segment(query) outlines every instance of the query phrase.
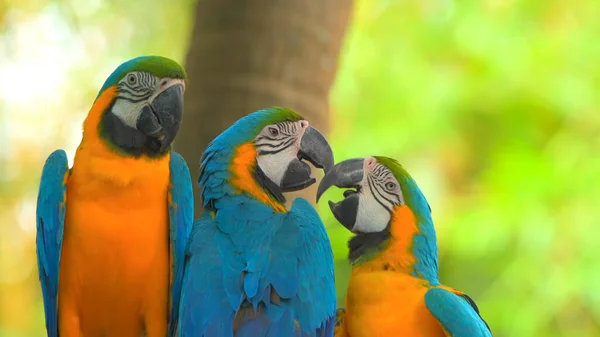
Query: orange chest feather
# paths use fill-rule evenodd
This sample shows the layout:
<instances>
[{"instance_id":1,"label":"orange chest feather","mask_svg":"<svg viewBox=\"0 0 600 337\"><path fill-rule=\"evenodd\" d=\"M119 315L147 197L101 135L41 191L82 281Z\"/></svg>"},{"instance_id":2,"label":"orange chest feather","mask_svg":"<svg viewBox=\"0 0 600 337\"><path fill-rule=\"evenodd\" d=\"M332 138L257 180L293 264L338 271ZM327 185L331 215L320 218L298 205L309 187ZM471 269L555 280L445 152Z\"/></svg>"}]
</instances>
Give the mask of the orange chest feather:
<instances>
[{"instance_id":1,"label":"orange chest feather","mask_svg":"<svg viewBox=\"0 0 600 337\"><path fill-rule=\"evenodd\" d=\"M115 267L121 265L132 273L143 274L144 270L151 268L154 262L168 258L169 228L168 210L169 158L153 161L146 159L126 159L121 163L114 159L91 154L87 151L78 151L75 160L73 172L67 184L67 206L65 224L65 254L73 253L85 257L88 268L101 265L111 264Z\"/></svg>"},{"instance_id":2,"label":"orange chest feather","mask_svg":"<svg viewBox=\"0 0 600 337\"><path fill-rule=\"evenodd\" d=\"M169 298L170 266L168 209L166 187L152 191L146 188L128 188L128 192L121 194L115 191L98 190L99 198L94 198L93 194L83 197L82 193L93 192L95 184L81 185L68 183L67 204L59 286L59 312L62 330L77 329L85 336L110 335L118 330L121 336L140 336L149 327L147 322L154 322L166 331L166 321ZM80 326L68 326L71 317L78 317Z\"/></svg>"},{"instance_id":3,"label":"orange chest feather","mask_svg":"<svg viewBox=\"0 0 600 337\"><path fill-rule=\"evenodd\" d=\"M90 264L108 262L101 259L112 256L117 258L123 263L133 263L128 267L136 267L143 268L144 260L149 263L152 259L152 255L168 253L168 240L169 228L167 190L166 184L162 189L153 190L146 188L124 187L127 192L109 191L100 187L96 182L85 185L68 184L67 195L67 207L65 223L65 241L75 240L72 244L78 247L78 250L89 250L97 253L88 256Z\"/></svg>"},{"instance_id":4,"label":"orange chest feather","mask_svg":"<svg viewBox=\"0 0 600 337\"><path fill-rule=\"evenodd\" d=\"M345 327L350 337L373 336L371 337L386 336L443 337L445 335L438 322L425 307L424 298L425 293L428 289L426 282L403 273L384 271L374 271L366 273L355 272L351 274L347 298L345 321Z\"/></svg>"},{"instance_id":5,"label":"orange chest feather","mask_svg":"<svg viewBox=\"0 0 600 337\"><path fill-rule=\"evenodd\" d=\"M442 337L446 336L439 323L431 314L425 305L425 294L429 288L427 281L411 276L411 272L417 260L412 253L412 238L419 233L413 212L407 206L399 206L394 211L390 232L390 237L384 249L368 260L354 266L350 278L347 296L346 312L344 320L345 329L350 337L408 336L417 337Z\"/></svg>"},{"instance_id":6,"label":"orange chest feather","mask_svg":"<svg viewBox=\"0 0 600 337\"><path fill-rule=\"evenodd\" d=\"M103 336L132 336L165 334L168 305L170 271L168 193L170 174L169 166L170 155L155 159L144 156L136 158L122 155L108 146L99 134L98 128L102 114L116 94L116 88L108 88L96 101L84 123L83 139L76 153L73 168L67 182L65 225L59 277L59 329L62 335Z\"/></svg>"},{"instance_id":7,"label":"orange chest feather","mask_svg":"<svg viewBox=\"0 0 600 337\"><path fill-rule=\"evenodd\" d=\"M81 330L93 336L107 326L141 329L141 315L151 312L153 316L148 319L161 322L166 318L170 272L168 192L170 174L169 167L170 155L157 159L124 157L111 151L98 136L97 129L90 123L94 116L93 110L84 124L84 137L75 157L73 168L67 183L65 227L61 259L59 299L60 314L66 321L71 314L80 316Z\"/></svg>"}]
</instances>

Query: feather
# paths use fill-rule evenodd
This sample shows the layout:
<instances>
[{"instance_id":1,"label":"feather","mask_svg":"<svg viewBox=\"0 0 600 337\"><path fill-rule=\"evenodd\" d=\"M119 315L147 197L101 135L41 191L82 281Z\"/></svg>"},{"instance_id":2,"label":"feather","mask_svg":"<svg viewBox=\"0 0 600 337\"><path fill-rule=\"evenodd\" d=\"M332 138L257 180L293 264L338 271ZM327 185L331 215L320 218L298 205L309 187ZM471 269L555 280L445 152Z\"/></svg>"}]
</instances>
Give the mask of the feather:
<instances>
[{"instance_id":1,"label":"feather","mask_svg":"<svg viewBox=\"0 0 600 337\"><path fill-rule=\"evenodd\" d=\"M425 304L427 308L440 323L444 329L450 336L457 337L491 337L492 335L487 323L482 319L474 308L468 301L453 293L445 289L436 287L428 290L425 295Z\"/></svg>"},{"instance_id":2,"label":"feather","mask_svg":"<svg viewBox=\"0 0 600 337\"><path fill-rule=\"evenodd\" d=\"M39 277L41 282L47 333L49 337L58 337L58 309L57 304L59 271L64 229L64 221L66 209L65 199L66 195L66 176L69 171L66 153L62 150L56 150L47 159L43 169L37 201L37 223L36 246Z\"/></svg>"},{"instance_id":3,"label":"feather","mask_svg":"<svg viewBox=\"0 0 600 337\"><path fill-rule=\"evenodd\" d=\"M189 169L184 159L178 153L172 152L170 160L170 187L169 192L170 196L169 200L170 236L171 253L173 261L172 270L173 279L171 287L171 310L169 318L169 336L175 336L178 323L179 309L184 272L185 252L192 227L194 212L194 198Z\"/></svg>"}]
</instances>

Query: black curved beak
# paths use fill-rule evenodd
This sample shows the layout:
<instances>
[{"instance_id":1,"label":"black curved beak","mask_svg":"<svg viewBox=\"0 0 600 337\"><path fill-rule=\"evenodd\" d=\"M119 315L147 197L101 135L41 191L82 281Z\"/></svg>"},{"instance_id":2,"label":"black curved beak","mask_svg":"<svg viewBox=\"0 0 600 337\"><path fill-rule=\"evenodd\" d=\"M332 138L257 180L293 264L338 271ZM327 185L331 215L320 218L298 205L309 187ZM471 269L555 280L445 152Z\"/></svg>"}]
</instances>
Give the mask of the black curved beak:
<instances>
[{"instance_id":1,"label":"black curved beak","mask_svg":"<svg viewBox=\"0 0 600 337\"><path fill-rule=\"evenodd\" d=\"M334 165L334 159L333 152L326 138L316 129L311 126L309 126L306 130L301 140L301 145L299 155L301 159L305 159L312 163L315 167L323 169L326 174Z\"/></svg>"},{"instance_id":2,"label":"black curved beak","mask_svg":"<svg viewBox=\"0 0 600 337\"><path fill-rule=\"evenodd\" d=\"M352 231L356 221L360 199L359 194L364 174L364 158L356 158L343 161L335 165L323 178L319 185L317 192L317 202L326 190L335 185L341 188L353 188L357 190L346 190L344 193L344 199L337 203L329 201L329 205L332 212L337 220L348 229Z\"/></svg>"},{"instance_id":3,"label":"black curved beak","mask_svg":"<svg viewBox=\"0 0 600 337\"><path fill-rule=\"evenodd\" d=\"M330 170L334 163L333 151L325 137L316 129L310 126L306 130L301 140L298 158L291 161L280 184L283 192L289 192L301 190L310 186L316 182L315 178L311 177L311 167L305 162L301 160L305 159L318 168L322 168L326 173Z\"/></svg>"},{"instance_id":4,"label":"black curved beak","mask_svg":"<svg viewBox=\"0 0 600 337\"><path fill-rule=\"evenodd\" d=\"M147 136L148 140L147 144L154 150L160 153L168 150L178 132L183 116L183 98L184 88L182 84L177 84L170 87L155 97L151 104L145 106L142 110L137 120L136 125L137 129Z\"/></svg>"}]
</instances>

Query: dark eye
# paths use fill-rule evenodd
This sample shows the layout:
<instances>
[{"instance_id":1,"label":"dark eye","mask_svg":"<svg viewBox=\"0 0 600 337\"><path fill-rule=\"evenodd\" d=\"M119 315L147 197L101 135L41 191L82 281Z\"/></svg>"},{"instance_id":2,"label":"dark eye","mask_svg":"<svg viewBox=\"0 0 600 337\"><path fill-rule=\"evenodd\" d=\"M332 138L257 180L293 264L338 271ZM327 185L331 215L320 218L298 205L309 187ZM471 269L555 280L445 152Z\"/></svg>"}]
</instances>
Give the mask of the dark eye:
<instances>
[{"instance_id":1,"label":"dark eye","mask_svg":"<svg viewBox=\"0 0 600 337\"><path fill-rule=\"evenodd\" d=\"M396 188L396 184L393 182L387 182L385 185L385 187L388 191L392 191Z\"/></svg>"},{"instance_id":2,"label":"dark eye","mask_svg":"<svg viewBox=\"0 0 600 337\"><path fill-rule=\"evenodd\" d=\"M135 85L137 81L137 77L133 74L128 74L127 76L127 80L128 84L133 85L134 83Z\"/></svg>"},{"instance_id":3,"label":"dark eye","mask_svg":"<svg viewBox=\"0 0 600 337\"><path fill-rule=\"evenodd\" d=\"M277 128L273 127L269 127L268 131L271 136L275 137L279 135L279 130Z\"/></svg>"}]
</instances>

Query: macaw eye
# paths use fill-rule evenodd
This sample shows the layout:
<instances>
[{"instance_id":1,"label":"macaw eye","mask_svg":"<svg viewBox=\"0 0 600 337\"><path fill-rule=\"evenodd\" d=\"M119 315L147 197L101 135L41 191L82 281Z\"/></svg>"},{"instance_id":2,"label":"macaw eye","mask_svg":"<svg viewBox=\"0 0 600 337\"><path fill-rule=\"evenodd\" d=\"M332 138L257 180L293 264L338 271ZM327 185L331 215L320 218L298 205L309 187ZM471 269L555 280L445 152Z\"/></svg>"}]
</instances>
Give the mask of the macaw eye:
<instances>
[{"instance_id":1,"label":"macaw eye","mask_svg":"<svg viewBox=\"0 0 600 337\"><path fill-rule=\"evenodd\" d=\"M127 76L127 80L128 84L133 85L137 83L137 76L136 78L135 74L128 74Z\"/></svg>"},{"instance_id":2,"label":"macaw eye","mask_svg":"<svg viewBox=\"0 0 600 337\"><path fill-rule=\"evenodd\" d=\"M279 135L279 131L278 129L274 127L271 127L267 130L269 130L269 134L274 137L278 136Z\"/></svg>"},{"instance_id":3,"label":"macaw eye","mask_svg":"<svg viewBox=\"0 0 600 337\"><path fill-rule=\"evenodd\" d=\"M386 190L391 191L393 191L395 189L396 185L394 182L387 182L385 185Z\"/></svg>"}]
</instances>

